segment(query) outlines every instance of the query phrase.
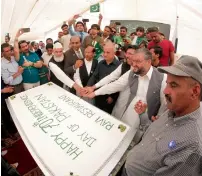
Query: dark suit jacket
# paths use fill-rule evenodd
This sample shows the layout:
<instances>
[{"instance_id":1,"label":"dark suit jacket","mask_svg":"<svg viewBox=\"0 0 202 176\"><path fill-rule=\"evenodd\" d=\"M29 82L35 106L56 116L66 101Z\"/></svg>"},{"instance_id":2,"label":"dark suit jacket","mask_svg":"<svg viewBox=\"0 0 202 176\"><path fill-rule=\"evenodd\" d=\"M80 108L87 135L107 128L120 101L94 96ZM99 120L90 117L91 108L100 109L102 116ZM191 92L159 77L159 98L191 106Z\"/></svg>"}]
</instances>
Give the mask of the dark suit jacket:
<instances>
[{"instance_id":1,"label":"dark suit jacket","mask_svg":"<svg viewBox=\"0 0 202 176\"><path fill-rule=\"evenodd\" d=\"M84 63L79 69L80 80L81 80L83 87L85 87L87 85L88 81L94 72L98 64L98 61L94 59L93 60L91 70L89 76L87 70L85 63L84 61Z\"/></svg>"},{"instance_id":2,"label":"dark suit jacket","mask_svg":"<svg viewBox=\"0 0 202 176\"><path fill-rule=\"evenodd\" d=\"M69 76L73 81L73 78L75 71L73 68L74 65L78 59L78 58L74 50L72 49L70 49L66 51L64 55L64 71L68 77ZM85 49L81 48L81 51L84 57L84 50Z\"/></svg>"}]
</instances>

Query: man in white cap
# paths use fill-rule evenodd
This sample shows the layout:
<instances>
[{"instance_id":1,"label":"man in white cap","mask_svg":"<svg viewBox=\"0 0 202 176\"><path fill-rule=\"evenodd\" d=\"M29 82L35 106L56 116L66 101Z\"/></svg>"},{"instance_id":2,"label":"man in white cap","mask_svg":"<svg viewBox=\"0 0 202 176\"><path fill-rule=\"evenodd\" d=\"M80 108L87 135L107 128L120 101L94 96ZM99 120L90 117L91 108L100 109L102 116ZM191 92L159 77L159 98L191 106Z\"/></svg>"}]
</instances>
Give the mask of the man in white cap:
<instances>
[{"instance_id":1,"label":"man in white cap","mask_svg":"<svg viewBox=\"0 0 202 176\"><path fill-rule=\"evenodd\" d=\"M79 93L80 93L81 89L82 88L78 85L67 76L66 75L64 72L64 57L63 48L61 44L61 43L58 42L54 44L53 52L53 56L50 60L49 65L51 72L50 81L51 81L61 87L63 87L63 84L67 85L68 87L73 88Z\"/></svg>"},{"instance_id":2,"label":"man in white cap","mask_svg":"<svg viewBox=\"0 0 202 176\"><path fill-rule=\"evenodd\" d=\"M200 105L200 101L202 94L202 63L197 58L190 56L182 56L174 65L166 67L158 67L159 72L167 73L167 84L164 93L166 98L168 110L149 126L143 137L141 142L132 149L128 154L122 176L189 176L202 176L202 113Z\"/></svg>"}]
</instances>

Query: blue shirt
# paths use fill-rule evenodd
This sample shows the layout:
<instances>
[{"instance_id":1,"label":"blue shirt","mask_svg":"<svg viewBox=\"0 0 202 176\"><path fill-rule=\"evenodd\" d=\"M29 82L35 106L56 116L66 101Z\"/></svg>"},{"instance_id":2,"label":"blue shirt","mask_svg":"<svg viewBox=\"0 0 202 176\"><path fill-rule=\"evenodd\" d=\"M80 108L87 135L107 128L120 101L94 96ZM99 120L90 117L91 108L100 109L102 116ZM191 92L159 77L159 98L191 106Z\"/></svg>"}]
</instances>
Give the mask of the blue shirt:
<instances>
[{"instance_id":1,"label":"blue shirt","mask_svg":"<svg viewBox=\"0 0 202 176\"><path fill-rule=\"evenodd\" d=\"M69 26L69 32L71 36L76 36L74 35L81 37L83 43L85 37L89 35L88 33L84 32L82 32L74 31L72 26L73 25Z\"/></svg>"},{"instance_id":2,"label":"blue shirt","mask_svg":"<svg viewBox=\"0 0 202 176\"><path fill-rule=\"evenodd\" d=\"M18 66L19 66L17 62L16 62L14 57L12 56L11 55L11 59L10 61L6 59L3 57L1 60L1 70L2 78L5 84L12 85L17 85L21 83L22 81L22 75L17 76L15 79L14 79L12 75L16 74L18 71Z\"/></svg>"},{"instance_id":3,"label":"blue shirt","mask_svg":"<svg viewBox=\"0 0 202 176\"><path fill-rule=\"evenodd\" d=\"M34 67L24 67L24 72L22 74L23 78L23 82L26 83L36 83L40 81L39 73L39 69ZM20 54L20 58L18 62L19 65L22 66L24 64L25 60L35 63L40 60L37 54L33 52L30 52L29 50L29 55L27 56L23 53Z\"/></svg>"}]
</instances>

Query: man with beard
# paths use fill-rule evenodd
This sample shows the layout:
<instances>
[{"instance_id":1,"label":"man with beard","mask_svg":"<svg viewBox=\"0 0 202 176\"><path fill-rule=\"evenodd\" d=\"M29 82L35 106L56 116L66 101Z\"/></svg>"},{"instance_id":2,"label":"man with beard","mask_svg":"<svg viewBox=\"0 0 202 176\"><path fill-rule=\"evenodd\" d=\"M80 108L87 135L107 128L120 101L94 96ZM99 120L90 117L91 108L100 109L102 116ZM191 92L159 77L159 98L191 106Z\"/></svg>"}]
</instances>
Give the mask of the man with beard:
<instances>
[{"instance_id":1,"label":"man with beard","mask_svg":"<svg viewBox=\"0 0 202 176\"><path fill-rule=\"evenodd\" d=\"M156 116L161 113L164 109L164 105L165 101L164 99L163 90L165 86L165 78L164 74L158 72L155 68L151 66L151 62L152 56L148 49L142 48L144 49L138 49L135 53L132 58L132 69L127 72L117 80L107 85L102 87L89 95L89 97L93 98L95 96L109 94L126 90L129 86L129 95L127 95L127 102L125 108L120 119L132 127L134 131L134 136L137 129L138 131L137 136L135 136L135 142L138 143L138 142L145 131L151 123L152 116ZM147 110L144 114L140 114L140 116L134 111L134 107L139 101L144 102L147 106Z\"/></svg>"},{"instance_id":2,"label":"man with beard","mask_svg":"<svg viewBox=\"0 0 202 176\"><path fill-rule=\"evenodd\" d=\"M59 67L63 72L64 70L64 58L63 49L62 45L58 42L54 45L53 52L53 57L50 59L49 64L52 63L53 63ZM50 75L50 81L51 81L61 87L63 87L63 82L60 81L51 70Z\"/></svg>"},{"instance_id":3,"label":"man with beard","mask_svg":"<svg viewBox=\"0 0 202 176\"><path fill-rule=\"evenodd\" d=\"M200 99L202 95L202 63L197 58L190 56L183 56L172 66L158 68L159 72L167 73L167 84L164 93L166 98L168 110L154 122L150 126L143 137L141 142L132 149L128 154L124 170L122 176L130 176L139 175L149 176L153 175L158 176L202 176L202 117L200 103Z\"/></svg>"},{"instance_id":4,"label":"man with beard","mask_svg":"<svg viewBox=\"0 0 202 176\"><path fill-rule=\"evenodd\" d=\"M61 87L63 87L63 84L67 85L70 88L74 88L80 95L81 89L82 88L78 85L67 76L65 75L64 70L64 58L63 49L62 45L58 42L56 44L55 42L54 49L53 54L54 54L49 63L49 65L51 72L50 77L50 81L51 81Z\"/></svg>"},{"instance_id":5,"label":"man with beard","mask_svg":"<svg viewBox=\"0 0 202 176\"><path fill-rule=\"evenodd\" d=\"M14 47L14 52L15 58L19 65L20 66L24 68L24 70L22 74L23 80L23 84L24 90L27 90L36 87L40 85L39 68L43 67L42 66L42 61L41 61L36 53L32 52L29 51L29 47L26 41L24 40L23 40L18 43L18 37L22 35L23 34L23 30L20 29L17 33L15 38ZM21 50L21 54L20 52Z\"/></svg>"}]
</instances>

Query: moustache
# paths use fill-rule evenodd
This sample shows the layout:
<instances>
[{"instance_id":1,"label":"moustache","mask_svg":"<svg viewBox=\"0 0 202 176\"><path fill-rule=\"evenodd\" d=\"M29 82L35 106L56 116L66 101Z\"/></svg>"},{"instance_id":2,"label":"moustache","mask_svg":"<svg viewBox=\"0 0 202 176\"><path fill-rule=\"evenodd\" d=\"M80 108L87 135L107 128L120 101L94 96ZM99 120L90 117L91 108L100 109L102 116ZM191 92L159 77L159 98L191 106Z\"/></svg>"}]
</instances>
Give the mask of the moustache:
<instances>
[{"instance_id":1,"label":"moustache","mask_svg":"<svg viewBox=\"0 0 202 176\"><path fill-rule=\"evenodd\" d=\"M170 95L166 94L165 96L167 101L171 102L172 104L172 99Z\"/></svg>"}]
</instances>

